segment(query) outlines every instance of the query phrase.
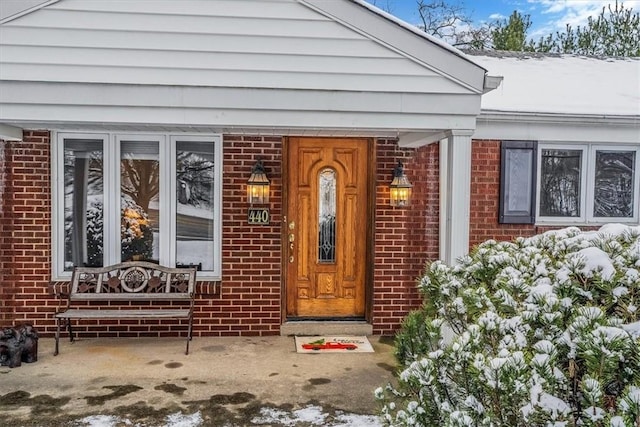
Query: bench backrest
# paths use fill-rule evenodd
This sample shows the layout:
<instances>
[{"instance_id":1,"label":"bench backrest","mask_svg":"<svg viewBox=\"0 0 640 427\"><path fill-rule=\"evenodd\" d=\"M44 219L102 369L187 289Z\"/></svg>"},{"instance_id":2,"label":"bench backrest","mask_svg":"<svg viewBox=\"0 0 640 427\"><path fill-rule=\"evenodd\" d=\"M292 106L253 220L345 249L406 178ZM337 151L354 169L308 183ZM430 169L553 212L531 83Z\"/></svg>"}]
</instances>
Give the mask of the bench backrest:
<instances>
[{"instance_id":1,"label":"bench backrest","mask_svg":"<svg viewBox=\"0 0 640 427\"><path fill-rule=\"evenodd\" d=\"M144 261L132 261L104 267L75 267L73 272L69 297L72 300L176 300L193 299L196 280L196 267L176 268L171 268Z\"/></svg>"}]
</instances>

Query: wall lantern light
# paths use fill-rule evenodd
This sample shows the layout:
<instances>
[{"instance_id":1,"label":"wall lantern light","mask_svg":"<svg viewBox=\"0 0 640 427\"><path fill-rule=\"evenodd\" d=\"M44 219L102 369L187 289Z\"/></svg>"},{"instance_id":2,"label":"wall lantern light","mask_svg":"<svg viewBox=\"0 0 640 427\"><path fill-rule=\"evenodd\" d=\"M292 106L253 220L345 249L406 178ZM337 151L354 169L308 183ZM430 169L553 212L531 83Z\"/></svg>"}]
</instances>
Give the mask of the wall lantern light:
<instances>
[{"instance_id":1,"label":"wall lantern light","mask_svg":"<svg viewBox=\"0 0 640 427\"><path fill-rule=\"evenodd\" d=\"M390 185L390 205L394 207L402 207L409 206L411 201L412 185L407 178L404 172L403 164L398 161L398 165L394 168L393 179Z\"/></svg>"},{"instance_id":2,"label":"wall lantern light","mask_svg":"<svg viewBox=\"0 0 640 427\"><path fill-rule=\"evenodd\" d=\"M266 174L262 160L258 160L253 167L250 177L247 184L247 196L250 205L264 205L269 203L270 187L270 182L266 175Z\"/></svg>"}]
</instances>

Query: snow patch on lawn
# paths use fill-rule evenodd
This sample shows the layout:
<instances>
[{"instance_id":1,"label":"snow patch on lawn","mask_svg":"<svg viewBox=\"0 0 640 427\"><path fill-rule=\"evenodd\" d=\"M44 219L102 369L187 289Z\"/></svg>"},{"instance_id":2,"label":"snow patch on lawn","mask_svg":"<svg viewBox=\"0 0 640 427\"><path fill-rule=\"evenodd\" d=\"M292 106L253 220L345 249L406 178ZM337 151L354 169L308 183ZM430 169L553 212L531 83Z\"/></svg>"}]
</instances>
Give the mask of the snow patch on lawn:
<instances>
[{"instance_id":1,"label":"snow patch on lawn","mask_svg":"<svg viewBox=\"0 0 640 427\"><path fill-rule=\"evenodd\" d=\"M295 426L301 423L307 423L311 425L322 426L345 427L378 427L382 426L378 417L370 415L361 415L345 413L338 411L334 417L330 417L327 413L323 412L323 408L318 406L310 405L306 407L289 413L280 409L270 408L262 408L259 417L254 417L251 422L255 425L270 425Z\"/></svg>"},{"instance_id":2,"label":"snow patch on lawn","mask_svg":"<svg viewBox=\"0 0 640 427\"><path fill-rule=\"evenodd\" d=\"M350 427L381 427L382 425L378 417L373 415L361 415L337 411L332 415L324 411L322 407L314 405L310 405L290 412L276 408L265 407L260 410L260 415L255 417L251 421L251 425L260 426L294 426L304 423L313 426ZM134 422L128 419L112 415L98 415L88 416L76 421L74 425L80 427L119 427L123 426L142 427L197 427L204 426L204 420L200 412L192 414L175 413L166 417L165 422L160 425L156 425ZM229 422L228 427L235 426Z\"/></svg>"},{"instance_id":3,"label":"snow patch on lawn","mask_svg":"<svg viewBox=\"0 0 640 427\"><path fill-rule=\"evenodd\" d=\"M89 416L77 421L75 425L86 427L118 427L123 425L127 426L142 427L152 427L142 423L135 423L128 419L110 415L97 415L93 416ZM162 425L162 427L197 427L202 425L204 421L199 411L193 414L187 414L177 413L167 416L165 421Z\"/></svg>"}]
</instances>

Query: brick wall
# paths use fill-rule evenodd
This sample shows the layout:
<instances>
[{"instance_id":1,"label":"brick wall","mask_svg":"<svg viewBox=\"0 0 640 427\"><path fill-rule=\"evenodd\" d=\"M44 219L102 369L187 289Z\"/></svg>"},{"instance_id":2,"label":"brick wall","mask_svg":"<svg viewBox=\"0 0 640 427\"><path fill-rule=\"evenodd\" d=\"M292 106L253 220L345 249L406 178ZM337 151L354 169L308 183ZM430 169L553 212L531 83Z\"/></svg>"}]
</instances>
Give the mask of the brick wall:
<instances>
[{"instance_id":1,"label":"brick wall","mask_svg":"<svg viewBox=\"0 0 640 427\"><path fill-rule=\"evenodd\" d=\"M224 135L223 203L223 252L221 296L207 299L201 298L197 303L197 324L193 327L196 334L220 336L229 335L278 335L281 321L281 257L282 185L281 163L282 159L282 137L257 137ZM258 158L262 158L271 186L270 211L271 221L269 225L247 225L247 207L246 184L254 164Z\"/></svg>"},{"instance_id":2,"label":"brick wall","mask_svg":"<svg viewBox=\"0 0 640 427\"><path fill-rule=\"evenodd\" d=\"M2 276L1 287L2 302L0 306L2 325L8 325L28 321L37 324L43 324L53 309L53 302L49 294L48 281L51 263L50 155L49 136L48 131L25 131L22 142L6 142L2 144L3 152L2 161L4 179L0 217L1 230L0 241L0 269Z\"/></svg>"},{"instance_id":3,"label":"brick wall","mask_svg":"<svg viewBox=\"0 0 640 427\"><path fill-rule=\"evenodd\" d=\"M194 335L278 335L282 315L281 264L282 184L282 138L224 135L223 203L223 276L220 295L200 294L197 299ZM376 145L376 183L374 269L372 320L375 334L393 335L408 311L420 305L421 299L415 283L427 262L438 258L439 222L439 147L435 144L417 149L399 149L395 140L377 140ZM51 267L50 162L49 132L25 131L23 142L1 142L0 147L1 182L0 234L0 323L7 324L31 321L44 335L53 333L54 324L51 319L56 303L48 292ZM498 224L500 141L481 140L473 143L472 164L470 244L474 245L487 239L510 240L518 236L527 236L544 231L532 225ZM262 159L271 182L271 223L266 226L247 225L246 182L257 157ZM412 205L409 209L389 207L389 183L398 160L403 161L408 178L414 184ZM156 328L157 322L112 322L109 334L100 326L89 329L90 334L130 336L175 334L174 328Z\"/></svg>"},{"instance_id":4,"label":"brick wall","mask_svg":"<svg viewBox=\"0 0 640 427\"><path fill-rule=\"evenodd\" d=\"M520 236L530 236L539 232L533 224L498 224L499 206L500 172L500 141L488 140L474 140L472 146L472 171L471 194L470 227L470 247L489 239L493 239L501 241L509 241Z\"/></svg>"},{"instance_id":5,"label":"brick wall","mask_svg":"<svg viewBox=\"0 0 640 427\"><path fill-rule=\"evenodd\" d=\"M223 205L223 277L218 295L203 293L197 296L194 334L214 336L235 335L278 335L282 316L281 231L283 217L281 173L283 138L224 135ZM438 259L439 223L439 148L437 143L417 149L399 149L395 140L378 140L375 145L376 167L376 192L374 230L372 320L375 334L390 335L396 331L407 312L422 302L416 286L426 262ZM57 303L48 292L51 267L50 145L48 131L25 131L23 142L0 142L0 325L31 321L43 335L52 335L55 326L52 317ZM519 236L530 236L550 229L526 225L498 223L500 141L478 140L473 142L472 161L470 246L488 239L509 240ZM257 158L262 158L271 183L270 224L266 226L247 225L246 181ZM158 322L126 321L102 323L91 328L88 335L114 336L175 335L183 326L157 328ZM406 174L414 186L412 206L408 208L389 207L389 184L398 159L404 163ZM215 288L207 284L199 283L199 291ZM109 332L105 333L105 324L110 324Z\"/></svg>"},{"instance_id":6,"label":"brick wall","mask_svg":"<svg viewBox=\"0 0 640 427\"><path fill-rule=\"evenodd\" d=\"M278 334L281 320L281 225L283 220L281 163L282 159L282 142L281 138L224 136L223 247L223 277L220 297L198 301L197 323L193 331L207 335L267 335ZM377 141L375 239L373 308L372 317L375 334L393 334L407 312L421 303L415 283L427 259L437 259L438 253L438 145L416 150L399 150L395 141ZM271 223L267 226L251 226L247 224L246 182L256 158L262 158L271 184ZM400 158L404 162L409 178L414 185L414 205L408 209L390 208L388 185L393 169Z\"/></svg>"},{"instance_id":7,"label":"brick wall","mask_svg":"<svg viewBox=\"0 0 640 427\"><path fill-rule=\"evenodd\" d=\"M395 141L379 140L377 146L377 172L375 234L373 321L375 334L388 335L395 333L404 317L410 310L419 306L422 301L417 291L416 280L421 274L427 261L438 259L439 253L438 245L439 221L439 149L437 143L418 149L399 149ZM410 208L394 208L389 205L389 184L392 179L393 170L399 160L403 162L406 174L413 187L412 204Z\"/></svg>"},{"instance_id":8,"label":"brick wall","mask_svg":"<svg viewBox=\"0 0 640 427\"><path fill-rule=\"evenodd\" d=\"M11 248L11 242L9 238L11 236L13 223L10 214L11 210L10 201L13 197L10 191L11 187L7 185L11 178L8 160L11 153L11 143L0 140L0 325L10 324L13 320L13 303L14 289L13 284L9 280L11 273L11 263L12 259Z\"/></svg>"},{"instance_id":9,"label":"brick wall","mask_svg":"<svg viewBox=\"0 0 640 427\"><path fill-rule=\"evenodd\" d=\"M197 296L194 335L220 336L229 335L278 335L282 316L281 231L283 210L282 201L282 138L224 135L223 204L223 274L219 294L201 294ZM438 144L418 149L399 149L395 141L381 140L376 143L376 186L373 306L372 317L375 334L391 334L396 331L407 312L421 303L415 284L427 261L437 259L438 252ZM3 167L0 249L0 272L2 276L0 320L4 324L32 322L43 336L52 336L55 326L52 317L58 303L50 293L49 283L51 271L51 158L49 132L25 131L23 142L2 142L0 162ZM185 327L166 324L159 321L83 321L79 331L85 336L174 336ZM270 224L266 226L247 225L246 181L257 158L262 158L271 183ZM409 208L390 208L388 186L398 159L403 161L407 175L414 186L413 205ZM198 290L214 288L200 282Z\"/></svg>"}]
</instances>

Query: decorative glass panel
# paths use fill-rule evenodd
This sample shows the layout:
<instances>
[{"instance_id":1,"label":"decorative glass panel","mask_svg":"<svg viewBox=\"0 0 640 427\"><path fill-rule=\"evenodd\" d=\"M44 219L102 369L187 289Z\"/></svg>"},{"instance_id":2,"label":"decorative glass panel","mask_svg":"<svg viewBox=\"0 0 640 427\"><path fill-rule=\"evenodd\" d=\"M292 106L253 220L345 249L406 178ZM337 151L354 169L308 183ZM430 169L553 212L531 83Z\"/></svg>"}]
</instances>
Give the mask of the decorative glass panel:
<instances>
[{"instance_id":1,"label":"decorative glass panel","mask_svg":"<svg viewBox=\"0 0 640 427\"><path fill-rule=\"evenodd\" d=\"M201 270L213 270L214 252L214 146L213 142L176 141L176 186L177 196L176 229L176 266L195 265Z\"/></svg>"},{"instance_id":2,"label":"decorative glass panel","mask_svg":"<svg viewBox=\"0 0 640 427\"><path fill-rule=\"evenodd\" d=\"M563 150L543 149L541 155L540 198L540 215L554 217L580 217L582 156L582 150Z\"/></svg>"},{"instance_id":3,"label":"decorative glass panel","mask_svg":"<svg viewBox=\"0 0 640 427\"><path fill-rule=\"evenodd\" d=\"M158 245L159 235L159 176L160 172L159 155L159 145L157 141L121 141L121 183L120 187L121 195L121 255L122 261L136 260L159 261Z\"/></svg>"},{"instance_id":4,"label":"decorative glass panel","mask_svg":"<svg viewBox=\"0 0 640 427\"><path fill-rule=\"evenodd\" d=\"M629 218L634 216L634 193L633 188L635 169L635 151L596 151L595 170L595 186L593 211L594 217L610 217Z\"/></svg>"},{"instance_id":5,"label":"decorative glass panel","mask_svg":"<svg viewBox=\"0 0 640 427\"><path fill-rule=\"evenodd\" d=\"M103 213L104 188L103 167L103 140L65 139L64 144L64 271L70 271L75 266L103 266L103 228L104 224Z\"/></svg>"},{"instance_id":6,"label":"decorative glass panel","mask_svg":"<svg viewBox=\"0 0 640 427\"><path fill-rule=\"evenodd\" d=\"M319 177L318 206L319 220L318 227L319 231L318 252L318 261L322 263L331 263L335 262L335 249L336 241L335 234L336 204L336 172L331 169L325 169L320 172Z\"/></svg>"}]
</instances>

